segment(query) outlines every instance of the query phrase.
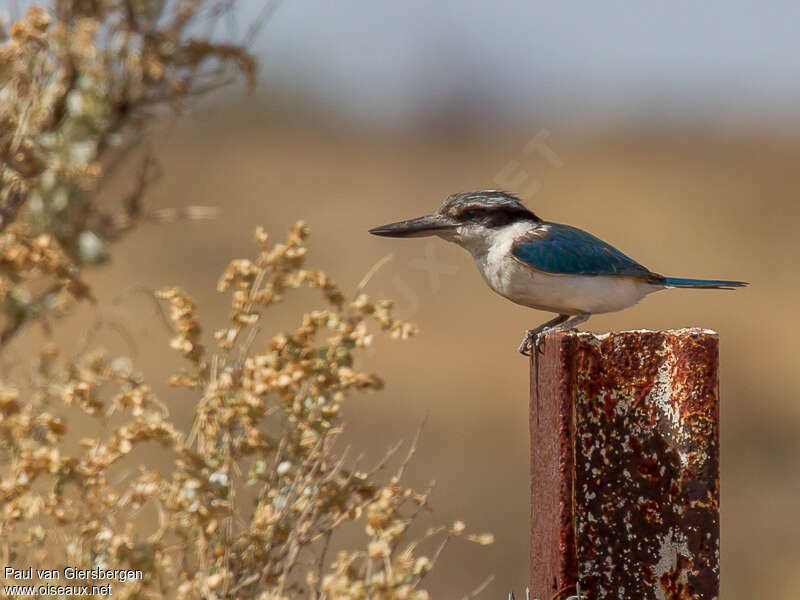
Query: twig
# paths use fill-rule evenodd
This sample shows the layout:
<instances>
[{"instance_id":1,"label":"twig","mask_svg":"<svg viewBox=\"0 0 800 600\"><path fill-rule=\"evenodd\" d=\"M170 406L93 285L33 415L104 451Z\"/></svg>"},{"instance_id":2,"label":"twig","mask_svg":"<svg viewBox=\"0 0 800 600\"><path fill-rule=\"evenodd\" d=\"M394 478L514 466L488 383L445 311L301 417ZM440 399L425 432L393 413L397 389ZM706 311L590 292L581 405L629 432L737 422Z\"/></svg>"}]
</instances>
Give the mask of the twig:
<instances>
[{"instance_id":1,"label":"twig","mask_svg":"<svg viewBox=\"0 0 800 600\"><path fill-rule=\"evenodd\" d=\"M263 6L260 12L251 25L245 35L242 42L242 46L246 48L250 47L255 39L255 38L266 22L270 20L281 4L281 0L268 0Z\"/></svg>"},{"instance_id":2,"label":"twig","mask_svg":"<svg viewBox=\"0 0 800 600\"><path fill-rule=\"evenodd\" d=\"M406 457L396 472L395 478L399 481L402 477L409 463L415 454L417 449L419 440L423 429L427 421L428 415L426 414L418 427Z\"/></svg>"},{"instance_id":3,"label":"twig","mask_svg":"<svg viewBox=\"0 0 800 600\"><path fill-rule=\"evenodd\" d=\"M333 530L328 530L325 534L323 545L319 558L316 565L317 584L316 597L321 597L323 593L322 587L323 583L323 573L325 560L332 536Z\"/></svg>"},{"instance_id":4,"label":"twig","mask_svg":"<svg viewBox=\"0 0 800 600\"><path fill-rule=\"evenodd\" d=\"M479 594L487 588L495 578L495 575L489 575L483 582L472 591L469 595L465 596L463 600L467 600L476 598Z\"/></svg>"},{"instance_id":5,"label":"twig","mask_svg":"<svg viewBox=\"0 0 800 600\"><path fill-rule=\"evenodd\" d=\"M391 253L386 255L376 262L366 273L357 286L356 293L360 294L374 275L376 274L379 269L393 258L394 254Z\"/></svg>"},{"instance_id":6,"label":"twig","mask_svg":"<svg viewBox=\"0 0 800 600\"><path fill-rule=\"evenodd\" d=\"M403 441L401 440L393 446L389 448L386 452L383 457L369 473L373 475L383 470L386 466L391 457L394 456L403 444Z\"/></svg>"}]
</instances>

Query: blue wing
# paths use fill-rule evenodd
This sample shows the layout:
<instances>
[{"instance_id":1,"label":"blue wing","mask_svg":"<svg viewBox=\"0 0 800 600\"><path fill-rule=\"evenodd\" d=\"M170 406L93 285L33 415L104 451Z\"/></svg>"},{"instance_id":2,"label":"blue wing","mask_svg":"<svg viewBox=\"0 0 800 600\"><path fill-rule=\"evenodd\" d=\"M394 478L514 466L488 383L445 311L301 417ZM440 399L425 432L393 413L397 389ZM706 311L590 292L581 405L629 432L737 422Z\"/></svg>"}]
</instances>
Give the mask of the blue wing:
<instances>
[{"instance_id":1,"label":"blue wing","mask_svg":"<svg viewBox=\"0 0 800 600\"><path fill-rule=\"evenodd\" d=\"M661 275L652 272L607 243L584 231L567 225L552 223L542 223L517 241L512 248L512 253L515 258L525 264L541 271L555 274L612 275L664 279Z\"/></svg>"}]
</instances>

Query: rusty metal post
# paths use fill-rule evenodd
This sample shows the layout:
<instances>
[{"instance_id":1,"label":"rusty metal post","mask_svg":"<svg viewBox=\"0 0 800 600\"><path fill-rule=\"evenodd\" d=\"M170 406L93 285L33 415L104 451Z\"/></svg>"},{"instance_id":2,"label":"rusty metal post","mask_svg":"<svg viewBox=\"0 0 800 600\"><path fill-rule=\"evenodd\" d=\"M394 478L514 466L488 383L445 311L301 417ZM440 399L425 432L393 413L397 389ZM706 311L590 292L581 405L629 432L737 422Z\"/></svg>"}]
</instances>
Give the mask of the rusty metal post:
<instances>
[{"instance_id":1,"label":"rusty metal post","mask_svg":"<svg viewBox=\"0 0 800 600\"><path fill-rule=\"evenodd\" d=\"M716 333L698 328L666 331L633 331L602 335L586 333L553 334L546 339L537 372L531 360L531 597L546 600L575 595L577 582L581 593L590 600L713 600L719 596L719 500L718 339Z\"/></svg>"}]
</instances>

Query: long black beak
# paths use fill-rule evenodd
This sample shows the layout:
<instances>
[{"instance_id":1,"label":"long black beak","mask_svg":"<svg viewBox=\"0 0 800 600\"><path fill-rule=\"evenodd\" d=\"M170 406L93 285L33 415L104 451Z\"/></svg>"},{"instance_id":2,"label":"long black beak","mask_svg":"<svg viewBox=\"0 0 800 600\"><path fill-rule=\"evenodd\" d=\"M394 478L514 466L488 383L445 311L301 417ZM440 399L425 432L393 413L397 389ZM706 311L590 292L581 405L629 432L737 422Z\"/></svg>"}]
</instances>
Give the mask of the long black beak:
<instances>
[{"instance_id":1,"label":"long black beak","mask_svg":"<svg viewBox=\"0 0 800 600\"><path fill-rule=\"evenodd\" d=\"M418 237L431 236L443 231L455 229L458 225L458 223L445 216L438 214L433 214L417 218L376 227L369 230L370 234L387 237Z\"/></svg>"}]
</instances>

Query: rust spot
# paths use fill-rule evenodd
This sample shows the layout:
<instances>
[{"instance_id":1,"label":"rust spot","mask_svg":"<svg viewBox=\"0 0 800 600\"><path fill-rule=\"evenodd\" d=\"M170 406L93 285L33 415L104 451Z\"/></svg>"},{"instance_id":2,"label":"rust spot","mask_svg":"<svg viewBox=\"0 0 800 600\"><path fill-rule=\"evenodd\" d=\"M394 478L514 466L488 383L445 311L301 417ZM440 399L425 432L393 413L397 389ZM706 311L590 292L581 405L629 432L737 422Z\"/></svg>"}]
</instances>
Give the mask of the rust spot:
<instances>
[{"instance_id":1,"label":"rust spot","mask_svg":"<svg viewBox=\"0 0 800 600\"><path fill-rule=\"evenodd\" d=\"M652 566L646 566L642 573L643 580L651 586L656 582L656 576L654 570Z\"/></svg>"},{"instance_id":2,"label":"rust spot","mask_svg":"<svg viewBox=\"0 0 800 600\"><path fill-rule=\"evenodd\" d=\"M649 481L654 482L660 480L660 473L659 475L660 467L659 462L654 458L643 458L637 468L637 469L642 476Z\"/></svg>"},{"instance_id":3,"label":"rust spot","mask_svg":"<svg viewBox=\"0 0 800 600\"><path fill-rule=\"evenodd\" d=\"M649 522L656 522L660 520L660 507L659 503L651 499L647 499L639 504L639 509L644 517Z\"/></svg>"}]
</instances>

